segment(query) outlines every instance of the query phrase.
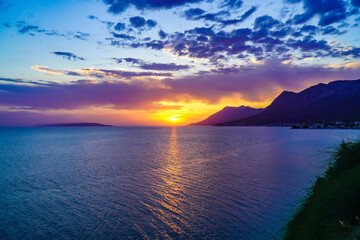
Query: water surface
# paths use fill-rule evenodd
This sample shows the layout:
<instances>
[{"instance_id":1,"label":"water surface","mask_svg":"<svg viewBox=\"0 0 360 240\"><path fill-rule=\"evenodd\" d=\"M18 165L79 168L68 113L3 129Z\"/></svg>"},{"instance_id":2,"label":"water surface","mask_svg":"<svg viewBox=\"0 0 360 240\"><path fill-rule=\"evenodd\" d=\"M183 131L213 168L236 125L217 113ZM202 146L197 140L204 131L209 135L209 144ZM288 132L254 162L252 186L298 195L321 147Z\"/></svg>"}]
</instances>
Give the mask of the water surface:
<instances>
[{"instance_id":1,"label":"water surface","mask_svg":"<svg viewBox=\"0 0 360 240\"><path fill-rule=\"evenodd\" d=\"M273 127L122 127L115 128L101 127L74 127L70 128L50 127L46 128L0 128L0 239L7 239L181 239L273 239L278 235L296 205L296 201L302 198L306 190L322 171L328 157L325 153L347 136L355 137L358 132L354 130L295 130Z\"/></svg>"}]
</instances>

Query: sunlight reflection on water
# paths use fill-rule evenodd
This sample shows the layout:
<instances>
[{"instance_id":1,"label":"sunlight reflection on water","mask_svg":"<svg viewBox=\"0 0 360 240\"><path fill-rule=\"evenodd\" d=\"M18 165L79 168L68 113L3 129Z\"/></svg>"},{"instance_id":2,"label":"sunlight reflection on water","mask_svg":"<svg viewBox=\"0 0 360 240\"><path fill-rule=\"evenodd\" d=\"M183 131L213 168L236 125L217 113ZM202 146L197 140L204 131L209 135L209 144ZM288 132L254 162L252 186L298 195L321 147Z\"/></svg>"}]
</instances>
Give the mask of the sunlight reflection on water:
<instances>
[{"instance_id":1,"label":"sunlight reflection on water","mask_svg":"<svg viewBox=\"0 0 360 240\"><path fill-rule=\"evenodd\" d=\"M247 128L185 127L159 128L124 127L120 128L28 128L16 129L0 128L0 176L0 235L0 239L42 239L46 238L111 239L272 239L283 226L295 203L303 195L305 190L322 170L326 155L320 155L318 149L326 149L339 143L342 137L357 135L356 131L315 130L311 131L280 128Z\"/></svg>"}]
</instances>

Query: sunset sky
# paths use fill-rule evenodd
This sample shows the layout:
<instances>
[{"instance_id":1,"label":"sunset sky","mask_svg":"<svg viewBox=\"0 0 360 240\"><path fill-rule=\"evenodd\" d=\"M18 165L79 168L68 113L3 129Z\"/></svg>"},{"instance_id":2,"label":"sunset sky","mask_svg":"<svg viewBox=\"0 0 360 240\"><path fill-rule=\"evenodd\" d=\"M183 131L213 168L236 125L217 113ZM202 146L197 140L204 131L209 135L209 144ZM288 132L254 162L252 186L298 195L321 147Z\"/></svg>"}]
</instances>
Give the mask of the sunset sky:
<instances>
[{"instance_id":1,"label":"sunset sky","mask_svg":"<svg viewBox=\"0 0 360 240\"><path fill-rule=\"evenodd\" d=\"M0 0L0 126L27 126L51 123L80 122L95 122L117 125L183 125L201 120L226 106L238 106L265 107L283 90L298 91L315 84L338 80L360 79L360 0L229 0L223 1L207 0Z\"/></svg>"}]
</instances>

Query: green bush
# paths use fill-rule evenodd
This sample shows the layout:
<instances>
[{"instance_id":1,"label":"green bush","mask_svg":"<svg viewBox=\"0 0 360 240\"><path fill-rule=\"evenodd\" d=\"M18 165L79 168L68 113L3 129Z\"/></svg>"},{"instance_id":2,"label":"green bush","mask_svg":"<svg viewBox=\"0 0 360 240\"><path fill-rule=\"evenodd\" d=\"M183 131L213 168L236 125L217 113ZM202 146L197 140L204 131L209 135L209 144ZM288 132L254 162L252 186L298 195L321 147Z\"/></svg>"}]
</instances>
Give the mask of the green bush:
<instances>
[{"instance_id":1,"label":"green bush","mask_svg":"<svg viewBox=\"0 0 360 240\"><path fill-rule=\"evenodd\" d=\"M323 177L318 177L307 197L303 202L301 206L288 224L284 239L315 240L331 240L348 239L354 235L359 226L353 224L355 218L360 215L360 140L352 142L342 142L333 155L326 172Z\"/></svg>"}]
</instances>

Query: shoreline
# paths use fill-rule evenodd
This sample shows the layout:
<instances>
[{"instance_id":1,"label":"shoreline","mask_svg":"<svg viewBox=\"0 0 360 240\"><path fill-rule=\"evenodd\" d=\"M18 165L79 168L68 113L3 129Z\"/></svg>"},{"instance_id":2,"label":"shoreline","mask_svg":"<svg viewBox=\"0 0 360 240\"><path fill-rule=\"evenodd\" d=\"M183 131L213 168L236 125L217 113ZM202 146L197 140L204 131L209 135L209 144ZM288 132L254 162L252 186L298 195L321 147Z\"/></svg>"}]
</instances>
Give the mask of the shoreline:
<instances>
[{"instance_id":1,"label":"shoreline","mask_svg":"<svg viewBox=\"0 0 360 240\"><path fill-rule=\"evenodd\" d=\"M343 239L359 239L360 235L360 206L358 203L360 199L360 181L358 177L360 174L360 139L353 142L342 142L332 154L328 167L324 173L318 177L307 195L302 201L302 203L288 223L285 232L284 239L289 240L318 239L336 240Z\"/></svg>"}]
</instances>

